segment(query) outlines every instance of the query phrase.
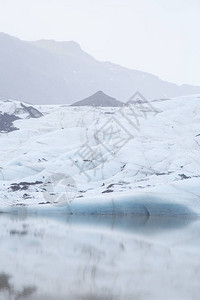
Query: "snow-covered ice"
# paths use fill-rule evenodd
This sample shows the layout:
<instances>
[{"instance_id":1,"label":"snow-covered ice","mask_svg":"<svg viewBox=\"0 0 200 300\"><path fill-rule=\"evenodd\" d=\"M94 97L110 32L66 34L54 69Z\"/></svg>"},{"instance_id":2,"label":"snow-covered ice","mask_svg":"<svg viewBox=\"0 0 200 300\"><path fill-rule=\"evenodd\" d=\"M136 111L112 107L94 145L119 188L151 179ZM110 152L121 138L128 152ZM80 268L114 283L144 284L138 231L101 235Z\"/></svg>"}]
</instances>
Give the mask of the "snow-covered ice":
<instances>
[{"instance_id":1,"label":"snow-covered ice","mask_svg":"<svg viewBox=\"0 0 200 300\"><path fill-rule=\"evenodd\" d=\"M197 95L150 102L151 107L117 108L72 107L65 105L33 106L44 115L39 118L31 118L21 110L21 103L14 101L0 102L0 111L4 113L13 114L19 117L13 124L18 130L7 133L0 132L0 205L2 211L13 210L24 207L33 211L57 211L64 210L71 213L87 213L87 208L92 213L118 213L122 214L133 213L168 214L187 214L192 215L200 213L200 190L199 186L200 168L199 158L200 142L200 97ZM74 179L77 188L76 198L70 200L67 206L60 208L54 205L44 197L47 183L52 174L62 174ZM62 185L53 186L54 200L62 191Z\"/></svg>"}]
</instances>

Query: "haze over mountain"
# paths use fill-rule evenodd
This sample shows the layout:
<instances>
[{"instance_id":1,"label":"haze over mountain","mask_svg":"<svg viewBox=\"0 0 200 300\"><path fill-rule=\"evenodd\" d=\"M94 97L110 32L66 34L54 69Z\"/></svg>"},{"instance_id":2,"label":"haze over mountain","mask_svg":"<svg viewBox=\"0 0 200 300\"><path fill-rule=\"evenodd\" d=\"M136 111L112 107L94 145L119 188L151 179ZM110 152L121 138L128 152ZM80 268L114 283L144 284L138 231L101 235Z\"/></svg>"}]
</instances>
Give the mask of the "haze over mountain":
<instances>
[{"instance_id":1,"label":"haze over mountain","mask_svg":"<svg viewBox=\"0 0 200 300\"><path fill-rule=\"evenodd\" d=\"M121 101L127 101L136 91L140 91L146 98L150 99L165 98L190 94L196 94L200 93L200 86L183 85L179 86L175 84L163 81L156 76L144 72L133 70L108 62L100 62L82 50L78 44L72 41L66 42L58 42L51 40L42 40L34 42L27 42L0 32L0 99L11 99L23 101L27 101L34 104L51 104L72 103L89 96L100 90L109 95Z\"/></svg>"}]
</instances>

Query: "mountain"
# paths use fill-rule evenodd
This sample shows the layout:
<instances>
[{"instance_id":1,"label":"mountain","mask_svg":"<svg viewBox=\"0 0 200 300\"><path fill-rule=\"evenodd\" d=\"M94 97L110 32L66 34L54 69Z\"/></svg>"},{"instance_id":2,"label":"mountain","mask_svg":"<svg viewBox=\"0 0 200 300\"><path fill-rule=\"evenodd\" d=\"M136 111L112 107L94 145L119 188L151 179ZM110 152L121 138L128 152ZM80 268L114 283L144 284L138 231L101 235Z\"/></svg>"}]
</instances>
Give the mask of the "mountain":
<instances>
[{"instance_id":1,"label":"mountain","mask_svg":"<svg viewBox=\"0 0 200 300\"><path fill-rule=\"evenodd\" d=\"M107 95L101 91L99 91L89 97L86 98L80 101L74 103L70 106L85 106L102 107L122 107L124 103L114 98Z\"/></svg>"},{"instance_id":2,"label":"mountain","mask_svg":"<svg viewBox=\"0 0 200 300\"><path fill-rule=\"evenodd\" d=\"M66 42L58 42L51 40L42 40L34 42L23 41L19 39L0 32L0 99L10 99L30 102L33 104L53 104L72 103L90 95L100 90L121 101L126 101L137 91L141 92L144 97L148 99L155 99L172 97L190 94L196 94L200 93L200 87L196 86L184 85L179 86L175 84L163 81L156 76L144 72L133 70L108 62L102 62L98 61L82 50L78 44L72 41Z\"/></svg>"}]
</instances>

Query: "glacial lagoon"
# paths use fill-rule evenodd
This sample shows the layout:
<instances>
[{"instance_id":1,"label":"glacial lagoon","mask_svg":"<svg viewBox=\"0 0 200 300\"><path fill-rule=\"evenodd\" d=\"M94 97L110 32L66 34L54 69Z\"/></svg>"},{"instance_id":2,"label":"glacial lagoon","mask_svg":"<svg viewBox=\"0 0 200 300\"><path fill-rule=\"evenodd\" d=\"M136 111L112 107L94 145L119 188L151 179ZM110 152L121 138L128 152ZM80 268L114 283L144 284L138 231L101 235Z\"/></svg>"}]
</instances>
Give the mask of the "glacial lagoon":
<instances>
[{"instance_id":1,"label":"glacial lagoon","mask_svg":"<svg viewBox=\"0 0 200 300\"><path fill-rule=\"evenodd\" d=\"M0 253L1 257L0 266L0 300L16 299L89 300L107 300L174 299L178 300L189 299L199 299L200 253L200 218L184 216L178 217L159 217L146 215L132 216L67 215L59 213L42 215L32 214L20 213L0 213Z\"/></svg>"}]
</instances>

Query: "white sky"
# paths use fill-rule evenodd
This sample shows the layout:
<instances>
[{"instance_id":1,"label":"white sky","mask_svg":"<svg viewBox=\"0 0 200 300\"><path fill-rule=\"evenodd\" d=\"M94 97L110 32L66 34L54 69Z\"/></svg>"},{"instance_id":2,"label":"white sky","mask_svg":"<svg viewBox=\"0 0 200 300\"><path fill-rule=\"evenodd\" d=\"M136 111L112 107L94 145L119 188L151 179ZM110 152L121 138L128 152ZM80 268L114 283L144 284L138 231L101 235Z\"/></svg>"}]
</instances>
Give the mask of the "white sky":
<instances>
[{"instance_id":1,"label":"white sky","mask_svg":"<svg viewBox=\"0 0 200 300\"><path fill-rule=\"evenodd\" d=\"M114 62L135 69L153 73L163 79L177 83L187 83L200 85L200 0L0 0L0 31L7 33L26 40L35 40L43 38L59 40L73 40L79 43L84 50L100 60Z\"/></svg>"}]
</instances>

